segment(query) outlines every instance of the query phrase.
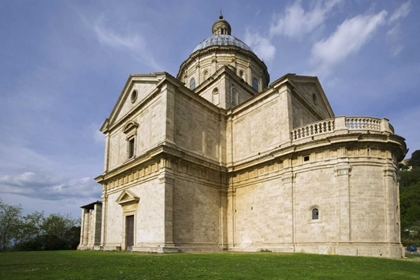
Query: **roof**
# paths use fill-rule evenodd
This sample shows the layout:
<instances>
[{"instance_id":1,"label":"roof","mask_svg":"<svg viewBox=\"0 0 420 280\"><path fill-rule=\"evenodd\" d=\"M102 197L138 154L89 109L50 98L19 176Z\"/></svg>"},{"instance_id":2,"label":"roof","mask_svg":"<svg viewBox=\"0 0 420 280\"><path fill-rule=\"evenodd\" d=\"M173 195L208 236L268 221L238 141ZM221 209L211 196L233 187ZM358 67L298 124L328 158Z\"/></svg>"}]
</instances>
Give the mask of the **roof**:
<instances>
[{"instance_id":1,"label":"roof","mask_svg":"<svg viewBox=\"0 0 420 280\"><path fill-rule=\"evenodd\" d=\"M93 202L89 204L82 206L79 208L90 209L94 209L94 205L98 204L102 205L102 201L96 201L94 202Z\"/></svg>"},{"instance_id":2,"label":"roof","mask_svg":"<svg viewBox=\"0 0 420 280\"><path fill-rule=\"evenodd\" d=\"M193 53L199 50L201 50L211 46L236 46L245 50L252 52L252 49L242 41L234 36L222 34L218 34L220 35L213 35L207 38L198 44L198 45L193 51Z\"/></svg>"}]
</instances>

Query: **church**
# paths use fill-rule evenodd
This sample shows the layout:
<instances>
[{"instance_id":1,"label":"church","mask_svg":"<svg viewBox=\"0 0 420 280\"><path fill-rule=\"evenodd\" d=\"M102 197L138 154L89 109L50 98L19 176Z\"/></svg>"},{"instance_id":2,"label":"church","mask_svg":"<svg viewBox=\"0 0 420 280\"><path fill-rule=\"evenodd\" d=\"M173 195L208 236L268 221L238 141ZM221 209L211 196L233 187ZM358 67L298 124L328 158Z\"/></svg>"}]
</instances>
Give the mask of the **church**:
<instances>
[{"instance_id":1,"label":"church","mask_svg":"<svg viewBox=\"0 0 420 280\"><path fill-rule=\"evenodd\" d=\"M201 42L181 65L176 77L164 72L130 75L112 111L100 129L105 138L104 172L94 179L103 186L102 199L82 207L82 225L79 249L150 252L229 251L249 252L268 251L399 258L404 254L400 239L400 224L398 162L403 159L407 151L404 139L396 134L387 118L335 116L317 77L286 74L270 83L270 77L265 63L241 40L231 35L231 25L221 16L212 26L212 35Z\"/></svg>"}]
</instances>

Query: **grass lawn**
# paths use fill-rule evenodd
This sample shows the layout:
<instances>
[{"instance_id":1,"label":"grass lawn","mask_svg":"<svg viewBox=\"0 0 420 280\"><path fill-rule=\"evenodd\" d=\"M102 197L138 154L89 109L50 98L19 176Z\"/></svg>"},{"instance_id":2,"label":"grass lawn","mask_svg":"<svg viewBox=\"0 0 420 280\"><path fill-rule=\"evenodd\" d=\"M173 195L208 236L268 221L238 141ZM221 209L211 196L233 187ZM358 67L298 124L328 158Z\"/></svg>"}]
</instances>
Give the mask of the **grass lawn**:
<instances>
[{"instance_id":1,"label":"grass lawn","mask_svg":"<svg viewBox=\"0 0 420 280\"><path fill-rule=\"evenodd\" d=\"M163 254L148 254L90 251L51 251L47 252L16 252L0 253L0 279L93 279L97 280L104 279L364 279L420 279L420 256L414 256L398 260L372 258L297 254L253 253Z\"/></svg>"}]
</instances>

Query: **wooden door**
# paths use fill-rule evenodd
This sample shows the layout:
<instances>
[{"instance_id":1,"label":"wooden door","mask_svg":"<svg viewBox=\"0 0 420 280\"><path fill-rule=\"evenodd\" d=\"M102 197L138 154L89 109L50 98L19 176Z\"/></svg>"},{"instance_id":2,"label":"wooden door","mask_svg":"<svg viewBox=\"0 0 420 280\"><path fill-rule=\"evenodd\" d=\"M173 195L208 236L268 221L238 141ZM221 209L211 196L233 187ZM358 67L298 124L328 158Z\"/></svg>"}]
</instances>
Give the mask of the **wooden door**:
<instances>
[{"instance_id":1,"label":"wooden door","mask_svg":"<svg viewBox=\"0 0 420 280\"><path fill-rule=\"evenodd\" d=\"M126 216L126 239L125 237L126 245L126 249L127 251L131 251L134 244L134 215L129 215L131 216Z\"/></svg>"}]
</instances>

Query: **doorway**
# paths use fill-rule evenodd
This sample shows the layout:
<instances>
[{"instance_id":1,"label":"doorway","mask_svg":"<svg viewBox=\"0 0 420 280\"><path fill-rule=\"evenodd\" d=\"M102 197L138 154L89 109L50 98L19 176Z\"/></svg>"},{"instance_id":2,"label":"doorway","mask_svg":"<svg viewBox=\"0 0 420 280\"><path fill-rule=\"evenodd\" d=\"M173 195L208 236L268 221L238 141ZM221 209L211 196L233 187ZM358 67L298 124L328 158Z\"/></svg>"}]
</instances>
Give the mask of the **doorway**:
<instances>
[{"instance_id":1,"label":"doorway","mask_svg":"<svg viewBox=\"0 0 420 280\"><path fill-rule=\"evenodd\" d=\"M132 251L132 248L134 244L134 215L129 215L131 216L126 216L126 234L125 239L126 247L126 251Z\"/></svg>"}]
</instances>

